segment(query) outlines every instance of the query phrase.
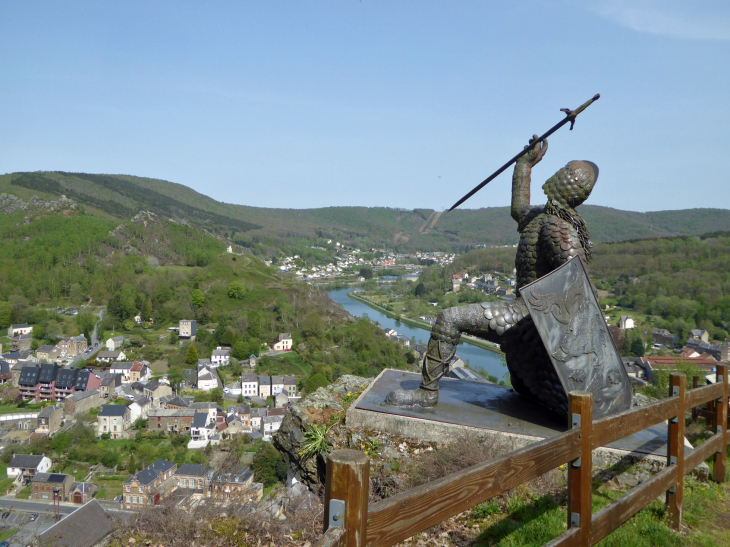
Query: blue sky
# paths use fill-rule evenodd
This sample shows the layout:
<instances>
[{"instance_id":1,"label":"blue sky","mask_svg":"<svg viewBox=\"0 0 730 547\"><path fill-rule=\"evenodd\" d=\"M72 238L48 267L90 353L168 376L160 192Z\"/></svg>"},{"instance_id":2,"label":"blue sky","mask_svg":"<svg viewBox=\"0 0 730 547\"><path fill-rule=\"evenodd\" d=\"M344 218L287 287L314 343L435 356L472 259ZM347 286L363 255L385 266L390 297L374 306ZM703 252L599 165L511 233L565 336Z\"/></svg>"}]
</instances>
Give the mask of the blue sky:
<instances>
[{"instance_id":1,"label":"blue sky","mask_svg":"<svg viewBox=\"0 0 730 547\"><path fill-rule=\"evenodd\" d=\"M140 175L181 183L221 201L248 205L298 208L340 205L446 208L517 152L533 133L542 133L562 118L560 107L575 108L597 92L603 97L578 118L574 132L564 128L552 137L547 156L534 172L533 203L544 201L539 185L570 159L589 159L600 165L601 177L588 203L638 211L729 206L730 198L728 155L730 116L730 3L723 1L582 0L501 2L339 1L195 2L0 2L0 172L53 170ZM506 172L462 206L466 208L509 205L510 177Z\"/></svg>"}]
</instances>

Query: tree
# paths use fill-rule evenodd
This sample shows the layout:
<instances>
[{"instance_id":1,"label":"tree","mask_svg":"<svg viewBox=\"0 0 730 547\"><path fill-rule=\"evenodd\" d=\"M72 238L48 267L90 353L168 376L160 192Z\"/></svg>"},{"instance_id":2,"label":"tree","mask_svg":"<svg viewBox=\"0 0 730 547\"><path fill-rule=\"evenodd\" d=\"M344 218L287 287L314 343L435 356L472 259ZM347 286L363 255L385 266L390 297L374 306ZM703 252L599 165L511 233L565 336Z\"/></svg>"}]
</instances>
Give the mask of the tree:
<instances>
[{"instance_id":1,"label":"tree","mask_svg":"<svg viewBox=\"0 0 730 547\"><path fill-rule=\"evenodd\" d=\"M325 387L329 385L327 378L321 373L317 373L312 376L305 382L304 387L307 394L310 394L317 390L320 387Z\"/></svg>"},{"instance_id":2,"label":"tree","mask_svg":"<svg viewBox=\"0 0 730 547\"><path fill-rule=\"evenodd\" d=\"M631 343L631 351L635 356L639 357L643 357L645 352L645 347L643 342L640 337L637 336Z\"/></svg>"},{"instance_id":3,"label":"tree","mask_svg":"<svg viewBox=\"0 0 730 547\"><path fill-rule=\"evenodd\" d=\"M133 475L136 471L135 458L133 453L130 457L129 466L129 472Z\"/></svg>"},{"instance_id":4,"label":"tree","mask_svg":"<svg viewBox=\"0 0 730 547\"><path fill-rule=\"evenodd\" d=\"M148 297L145 302L145 304L142 310L142 321L146 321L150 319L152 315L152 304L151 299L152 298Z\"/></svg>"},{"instance_id":5,"label":"tree","mask_svg":"<svg viewBox=\"0 0 730 547\"><path fill-rule=\"evenodd\" d=\"M5 302L0 302L0 329L4 329L10 326L12 322L12 317L13 311L12 307L9 303Z\"/></svg>"},{"instance_id":6,"label":"tree","mask_svg":"<svg viewBox=\"0 0 730 547\"><path fill-rule=\"evenodd\" d=\"M302 324L302 330L305 336L317 339L321 338L324 334L325 330L325 325L320 315L315 312L311 312Z\"/></svg>"},{"instance_id":7,"label":"tree","mask_svg":"<svg viewBox=\"0 0 730 547\"><path fill-rule=\"evenodd\" d=\"M109 451L105 452L102 458L102 462L105 467L112 468L116 467L119 460L119 455L117 451Z\"/></svg>"},{"instance_id":8,"label":"tree","mask_svg":"<svg viewBox=\"0 0 730 547\"><path fill-rule=\"evenodd\" d=\"M193 289L191 297L191 302L195 308L199 308L205 304L205 296L203 292L199 289Z\"/></svg>"},{"instance_id":9,"label":"tree","mask_svg":"<svg viewBox=\"0 0 730 547\"><path fill-rule=\"evenodd\" d=\"M424 296L428 293L426 287L423 282L419 282L416 286L414 292L415 296Z\"/></svg>"},{"instance_id":10,"label":"tree","mask_svg":"<svg viewBox=\"0 0 730 547\"><path fill-rule=\"evenodd\" d=\"M198 354L197 350L193 344L191 344L188 349L186 358L186 362L188 365L192 365L197 364L198 360Z\"/></svg>"},{"instance_id":11,"label":"tree","mask_svg":"<svg viewBox=\"0 0 730 547\"><path fill-rule=\"evenodd\" d=\"M366 266L361 268L359 273L362 278L366 279L371 279L373 276L373 270L370 266Z\"/></svg>"},{"instance_id":12,"label":"tree","mask_svg":"<svg viewBox=\"0 0 730 547\"><path fill-rule=\"evenodd\" d=\"M210 391L210 395L211 401L221 404L223 403L223 391L221 388L217 387Z\"/></svg>"},{"instance_id":13,"label":"tree","mask_svg":"<svg viewBox=\"0 0 730 547\"><path fill-rule=\"evenodd\" d=\"M184 378L183 372L178 368L171 368L168 373L168 379L174 391L177 391Z\"/></svg>"},{"instance_id":14,"label":"tree","mask_svg":"<svg viewBox=\"0 0 730 547\"><path fill-rule=\"evenodd\" d=\"M230 282L227 294L228 297L234 299L243 299L245 295L246 289L241 283L235 281L231 283Z\"/></svg>"},{"instance_id":15,"label":"tree","mask_svg":"<svg viewBox=\"0 0 730 547\"><path fill-rule=\"evenodd\" d=\"M232 357L237 358L235 359L243 360L249 357L250 353L248 344L242 341L239 341L234 344L232 348Z\"/></svg>"},{"instance_id":16,"label":"tree","mask_svg":"<svg viewBox=\"0 0 730 547\"><path fill-rule=\"evenodd\" d=\"M266 488L273 485L278 481L285 482L287 474L287 466L281 454L270 444L265 444L254 457L252 463L251 467L257 482L262 482Z\"/></svg>"}]
</instances>

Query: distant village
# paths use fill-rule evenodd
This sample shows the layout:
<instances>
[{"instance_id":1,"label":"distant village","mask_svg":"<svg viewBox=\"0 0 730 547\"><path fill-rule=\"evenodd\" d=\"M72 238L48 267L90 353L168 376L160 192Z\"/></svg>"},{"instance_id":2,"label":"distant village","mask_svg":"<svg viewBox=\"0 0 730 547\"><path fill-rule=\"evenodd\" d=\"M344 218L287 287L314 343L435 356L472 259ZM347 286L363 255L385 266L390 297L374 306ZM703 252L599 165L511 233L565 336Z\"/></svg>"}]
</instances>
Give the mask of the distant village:
<instances>
[{"instance_id":1,"label":"distant village","mask_svg":"<svg viewBox=\"0 0 730 547\"><path fill-rule=\"evenodd\" d=\"M187 450L203 450L239 436L245 436L252 441L268 441L279 428L292 403L300 399L295 376L264 375L255 373L258 357L253 355L240 363L243 371L239 378L224 384L218 371L231 363L231 347L217 347L207 359L199 359L196 367L185 369L185 375L176 394L166 374L153 374L149 362L137 360L128 361L125 352L127 342L123 336L112 336L102 344L89 342L84 335L61 338L56 345L43 345L31 351L33 325L15 324L8 328L7 336L12 341L0 361L0 384L7 386L1 393L18 393L17 410L0 415L0 446L4 449L15 444L51 436L67 430L82 419L95 418L91 423L98 439L121 440L152 433L179 434L189 437L186 444ZM245 465L225 469L199 464L185 463L181 465L164 459L142 463L122 484L122 493L111 500L99 499L106 510L144 510L173 495L187 503L198 503L206 499L233 504L257 503L263 496L263 484L254 481L251 469ZM24 494L25 499L43 503L86 504L99 493L93 465L88 475L81 480L73 475L54 471L55 463L49 455L13 454L7 466L8 490ZM184 320L170 329L178 335L180 342L196 340L197 328L196 320ZM273 356L292 351L292 335L281 332L265 353ZM195 402L196 394L209 393L217 389L223 393L224 402ZM88 359L96 362L94 367L78 367ZM297 480L290 478L290 488Z\"/></svg>"}]
</instances>

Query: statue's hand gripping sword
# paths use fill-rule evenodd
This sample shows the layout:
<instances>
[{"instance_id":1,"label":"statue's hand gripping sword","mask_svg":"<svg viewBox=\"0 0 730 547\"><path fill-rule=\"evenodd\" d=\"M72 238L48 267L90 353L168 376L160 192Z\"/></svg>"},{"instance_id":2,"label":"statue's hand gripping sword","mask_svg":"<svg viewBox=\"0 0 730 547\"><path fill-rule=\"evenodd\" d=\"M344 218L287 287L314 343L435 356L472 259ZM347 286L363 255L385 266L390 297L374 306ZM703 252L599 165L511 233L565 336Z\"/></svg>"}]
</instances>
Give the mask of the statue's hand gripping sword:
<instances>
[{"instance_id":1,"label":"statue's hand gripping sword","mask_svg":"<svg viewBox=\"0 0 730 547\"><path fill-rule=\"evenodd\" d=\"M453 205L448 211L451 211L459 206L509 167L541 141L547 138L564 125L570 121L570 130L572 130L577 116L593 102L600 98L600 94L596 94L593 98L574 110L564 108L560 110L566 114L566 118L562 120L551 128L532 143L532 145L526 147L505 164L468 193Z\"/></svg>"}]
</instances>

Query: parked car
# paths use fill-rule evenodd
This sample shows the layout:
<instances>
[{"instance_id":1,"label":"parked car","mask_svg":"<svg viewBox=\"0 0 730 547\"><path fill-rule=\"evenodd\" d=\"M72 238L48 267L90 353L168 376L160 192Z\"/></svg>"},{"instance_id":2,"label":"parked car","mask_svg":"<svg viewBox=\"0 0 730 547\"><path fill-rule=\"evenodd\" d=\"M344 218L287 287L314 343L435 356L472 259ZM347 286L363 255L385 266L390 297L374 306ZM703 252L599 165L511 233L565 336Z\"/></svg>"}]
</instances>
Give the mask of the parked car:
<instances>
[{"instance_id":1,"label":"parked car","mask_svg":"<svg viewBox=\"0 0 730 547\"><path fill-rule=\"evenodd\" d=\"M7 541L2 541L4 542L0 542L0 547L9 547L9 542Z\"/></svg>"},{"instance_id":2,"label":"parked car","mask_svg":"<svg viewBox=\"0 0 730 547\"><path fill-rule=\"evenodd\" d=\"M10 511L7 511L2 514L2 519L5 519L10 515Z\"/></svg>"},{"instance_id":3,"label":"parked car","mask_svg":"<svg viewBox=\"0 0 730 547\"><path fill-rule=\"evenodd\" d=\"M38 515L37 513L34 513L30 515L29 520L31 521L35 521L37 519Z\"/></svg>"}]
</instances>

